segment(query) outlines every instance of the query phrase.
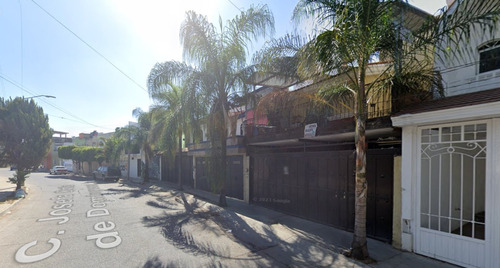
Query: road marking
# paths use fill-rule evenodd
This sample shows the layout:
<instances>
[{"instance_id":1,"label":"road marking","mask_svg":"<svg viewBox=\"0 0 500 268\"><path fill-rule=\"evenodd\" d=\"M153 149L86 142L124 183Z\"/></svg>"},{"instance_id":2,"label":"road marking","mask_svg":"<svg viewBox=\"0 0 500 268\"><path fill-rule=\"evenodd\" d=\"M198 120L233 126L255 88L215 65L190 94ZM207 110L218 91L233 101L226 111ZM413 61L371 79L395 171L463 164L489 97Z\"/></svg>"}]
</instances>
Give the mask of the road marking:
<instances>
[{"instance_id":1,"label":"road marking","mask_svg":"<svg viewBox=\"0 0 500 268\"><path fill-rule=\"evenodd\" d=\"M55 209L48 213L51 216L55 216L49 218L37 219L37 222L58 221L59 225L63 224L69 221L69 217L65 216L72 212L72 210L68 208L72 207L72 200L74 189L74 185L67 185L59 187L55 193L63 194L58 196L54 202L56 204L51 208ZM43 260L51 256L57 252L61 246L61 240L54 238L49 238L48 243L52 244L52 248L46 252L41 254L33 255L27 255L26 252L31 248L37 245L38 240L33 241L26 244L17 250L15 256L15 260L19 263L31 263ZM65 234L65 230L61 230L56 233L59 235ZM54 198L49 199L54 200Z\"/></svg>"},{"instance_id":2,"label":"road marking","mask_svg":"<svg viewBox=\"0 0 500 268\"><path fill-rule=\"evenodd\" d=\"M116 247L121 244L122 240L118 233L119 232L108 232L113 230L116 226L114 222L108 221L104 221L94 224L94 230L101 233L90 235L86 237L87 241L95 239L95 243L97 247L103 249L107 249ZM93 209L88 210L86 214L87 218L102 217L106 217L110 216L109 210L105 208L107 204L106 203L108 200L104 197L102 195L100 188L95 184L88 184L87 186L90 196L91 206Z\"/></svg>"},{"instance_id":3,"label":"road marking","mask_svg":"<svg viewBox=\"0 0 500 268\"><path fill-rule=\"evenodd\" d=\"M31 242L21 247L16 253L15 258L17 262L22 263L31 263L39 261L47 258L51 256L57 252L61 245L61 241L58 239L54 238L50 238L48 242L49 243L53 245L51 249L48 251L44 253L36 255L31 255L33 256L26 255L26 251L37 244L37 240Z\"/></svg>"}]
</instances>

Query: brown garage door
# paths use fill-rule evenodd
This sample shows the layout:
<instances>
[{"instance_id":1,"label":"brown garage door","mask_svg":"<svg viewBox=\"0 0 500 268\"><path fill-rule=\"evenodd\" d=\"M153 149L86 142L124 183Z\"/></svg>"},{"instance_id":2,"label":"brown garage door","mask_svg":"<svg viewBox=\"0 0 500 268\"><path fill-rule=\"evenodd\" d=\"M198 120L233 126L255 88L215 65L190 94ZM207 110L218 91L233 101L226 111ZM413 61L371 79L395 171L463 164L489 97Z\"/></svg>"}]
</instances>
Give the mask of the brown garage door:
<instances>
[{"instance_id":1,"label":"brown garage door","mask_svg":"<svg viewBox=\"0 0 500 268\"><path fill-rule=\"evenodd\" d=\"M240 199L244 199L243 192L243 156L227 156L226 186L226 192L228 196ZM210 159L203 157L197 157L196 160L196 187L203 190L208 191L214 192L216 190L212 187L216 184L211 181L209 173L209 163Z\"/></svg>"},{"instance_id":2,"label":"brown garage door","mask_svg":"<svg viewBox=\"0 0 500 268\"><path fill-rule=\"evenodd\" d=\"M264 154L253 155L251 159L251 200L255 204L267 207L348 230L352 230L354 223L354 174L355 166L353 151L331 151L327 152L319 152ZM392 179L393 151L383 150L370 150L367 156L367 167L369 188L367 222L367 234L383 240L390 241L392 229Z\"/></svg>"}]
</instances>

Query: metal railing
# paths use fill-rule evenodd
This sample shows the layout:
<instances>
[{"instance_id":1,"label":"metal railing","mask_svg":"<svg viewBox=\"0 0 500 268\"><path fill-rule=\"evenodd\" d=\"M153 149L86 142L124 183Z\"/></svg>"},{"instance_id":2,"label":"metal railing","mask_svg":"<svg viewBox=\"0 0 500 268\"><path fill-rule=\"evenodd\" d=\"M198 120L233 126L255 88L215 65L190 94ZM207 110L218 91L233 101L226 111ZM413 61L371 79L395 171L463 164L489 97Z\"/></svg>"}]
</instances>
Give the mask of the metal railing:
<instances>
[{"instance_id":1,"label":"metal railing","mask_svg":"<svg viewBox=\"0 0 500 268\"><path fill-rule=\"evenodd\" d=\"M245 127L245 134L247 137L262 136L294 131L299 128L303 129L305 125L315 123L321 128L334 128L341 121L354 121L354 100L327 105L319 106L307 101L301 103L297 103L292 107L285 107L281 109L277 106L273 111L260 115L267 117L268 121L267 125L247 123ZM397 99L392 98L389 92L368 98L367 112L366 117L368 120L390 116L394 113L409 105L417 103L430 96L419 95L405 96Z\"/></svg>"}]
</instances>

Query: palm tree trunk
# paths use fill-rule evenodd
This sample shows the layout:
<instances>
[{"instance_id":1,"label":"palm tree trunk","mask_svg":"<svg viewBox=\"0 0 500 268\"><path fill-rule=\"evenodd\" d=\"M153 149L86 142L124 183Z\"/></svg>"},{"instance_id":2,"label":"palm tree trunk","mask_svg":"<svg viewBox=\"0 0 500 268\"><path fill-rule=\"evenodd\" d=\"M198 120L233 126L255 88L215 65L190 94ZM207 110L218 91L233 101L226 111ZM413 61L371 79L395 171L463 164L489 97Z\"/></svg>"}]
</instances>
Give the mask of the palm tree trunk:
<instances>
[{"instance_id":1,"label":"palm tree trunk","mask_svg":"<svg viewBox=\"0 0 500 268\"><path fill-rule=\"evenodd\" d=\"M144 178L144 182L147 183L150 181L149 174L149 156L147 155L145 155L145 161Z\"/></svg>"},{"instance_id":2,"label":"palm tree trunk","mask_svg":"<svg viewBox=\"0 0 500 268\"><path fill-rule=\"evenodd\" d=\"M219 206L223 207L227 207L226 194L227 161L226 157L227 153L227 108L226 110L227 102L226 105L222 105L219 116L219 123L221 125L217 131L219 135L220 147L220 159L217 159L220 161L219 165L219 170L217 171L219 175L219 183L220 191L219 202ZM223 99L227 100L227 96Z\"/></svg>"},{"instance_id":3,"label":"palm tree trunk","mask_svg":"<svg viewBox=\"0 0 500 268\"><path fill-rule=\"evenodd\" d=\"M182 182L182 133L180 130L178 134L179 150L179 156L178 173L178 179L179 189L181 190L183 189Z\"/></svg>"},{"instance_id":4,"label":"palm tree trunk","mask_svg":"<svg viewBox=\"0 0 500 268\"><path fill-rule=\"evenodd\" d=\"M227 141L225 127L224 130L224 135L221 135L221 144L220 165L220 172L219 170L220 178L220 191L219 202L219 206L223 207L227 207L226 194L226 183L227 171L226 173L227 168L226 153L227 155L226 149Z\"/></svg>"},{"instance_id":5,"label":"palm tree trunk","mask_svg":"<svg viewBox=\"0 0 500 268\"><path fill-rule=\"evenodd\" d=\"M367 145L365 132L366 130L367 108L364 75L364 68L360 67L359 82L359 89L355 103L356 115L355 117L356 121L355 137L356 149L356 164L355 187L355 220L353 240L351 246L351 257L356 259L365 260L369 258L366 236L366 211L367 191L368 187L366 177L366 155Z\"/></svg>"}]
</instances>

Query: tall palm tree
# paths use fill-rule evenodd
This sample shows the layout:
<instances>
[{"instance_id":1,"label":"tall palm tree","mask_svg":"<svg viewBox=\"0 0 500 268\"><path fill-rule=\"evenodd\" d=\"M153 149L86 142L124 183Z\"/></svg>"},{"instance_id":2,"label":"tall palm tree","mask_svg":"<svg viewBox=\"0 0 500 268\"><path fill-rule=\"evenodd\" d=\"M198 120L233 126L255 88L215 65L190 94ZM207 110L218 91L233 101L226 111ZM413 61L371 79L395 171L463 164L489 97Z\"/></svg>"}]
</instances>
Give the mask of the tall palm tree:
<instances>
[{"instance_id":1,"label":"tall palm tree","mask_svg":"<svg viewBox=\"0 0 500 268\"><path fill-rule=\"evenodd\" d=\"M151 120L152 112L145 112L140 108L135 108L132 113L136 118L137 116L139 127L134 128L134 139L135 143L139 145L142 150L144 154L144 163L145 165L142 176L143 176L144 182L149 182L150 178L149 177L149 165L150 161L153 156L154 152L153 147L151 140Z\"/></svg>"},{"instance_id":2,"label":"tall palm tree","mask_svg":"<svg viewBox=\"0 0 500 268\"><path fill-rule=\"evenodd\" d=\"M155 104L151 107L152 119L152 140L163 150L170 155L169 159L174 159L176 150L179 154L177 171L179 187L182 189L182 138L191 134L196 137L199 132L199 121L204 115L203 104L199 90L199 81L198 77L199 73L193 68L183 63L172 61L168 61L163 63L157 63L151 71L148 77L148 87L149 93Z\"/></svg>"},{"instance_id":3,"label":"tall palm tree","mask_svg":"<svg viewBox=\"0 0 500 268\"><path fill-rule=\"evenodd\" d=\"M352 257L359 259L369 259L366 238L366 200L368 187L366 177L366 155L367 145L365 133L367 114L368 97L389 89L393 96L399 97L404 94L427 91L433 86L441 90L439 75L432 66L435 49L444 48L438 55L459 57L465 54L463 50L449 55L450 48L467 39L472 31L491 31L498 18L500 6L498 0L488 1L457 1L455 12L444 12L439 18L429 17L423 25L416 24L412 31L403 31L401 25L415 23L407 20L412 16L405 17L403 12L408 1L395 0L300 0L294 11L294 17L298 19L306 17L316 20L318 25L326 29L305 43L300 37L288 36L269 42L267 47L258 54L257 60L264 61L263 67L276 69L277 59L291 59L296 62L292 69L303 79L314 79L319 80L325 77L341 76L347 79L332 80L333 84L319 92L322 102L328 102L333 108L337 102L345 106L351 103L356 124L355 135L356 157L355 194L355 219L354 234L350 253ZM367 83L367 72L370 62L376 58L391 61L375 80ZM279 70L284 66L279 66L278 70L288 75L291 70ZM431 95L423 94L424 98Z\"/></svg>"},{"instance_id":4,"label":"tall palm tree","mask_svg":"<svg viewBox=\"0 0 500 268\"><path fill-rule=\"evenodd\" d=\"M274 19L269 9L265 5L250 8L225 23L220 18L218 27L207 21L207 18L192 11L187 12L185 21L181 24L180 35L185 58L193 63L200 72L202 95L209 103L208 109L209 113L208 126L211 143L211 172L216 184L216 188L220 192L219 205L227 206L225 195L226 189L226 149L227 127L229 121L228 114L231 108L230 98L232 94L250 90L244 81L248 77L249 71L246 60L248 46L253 41L274 31Z\"/></svg>"}]
</instances>

